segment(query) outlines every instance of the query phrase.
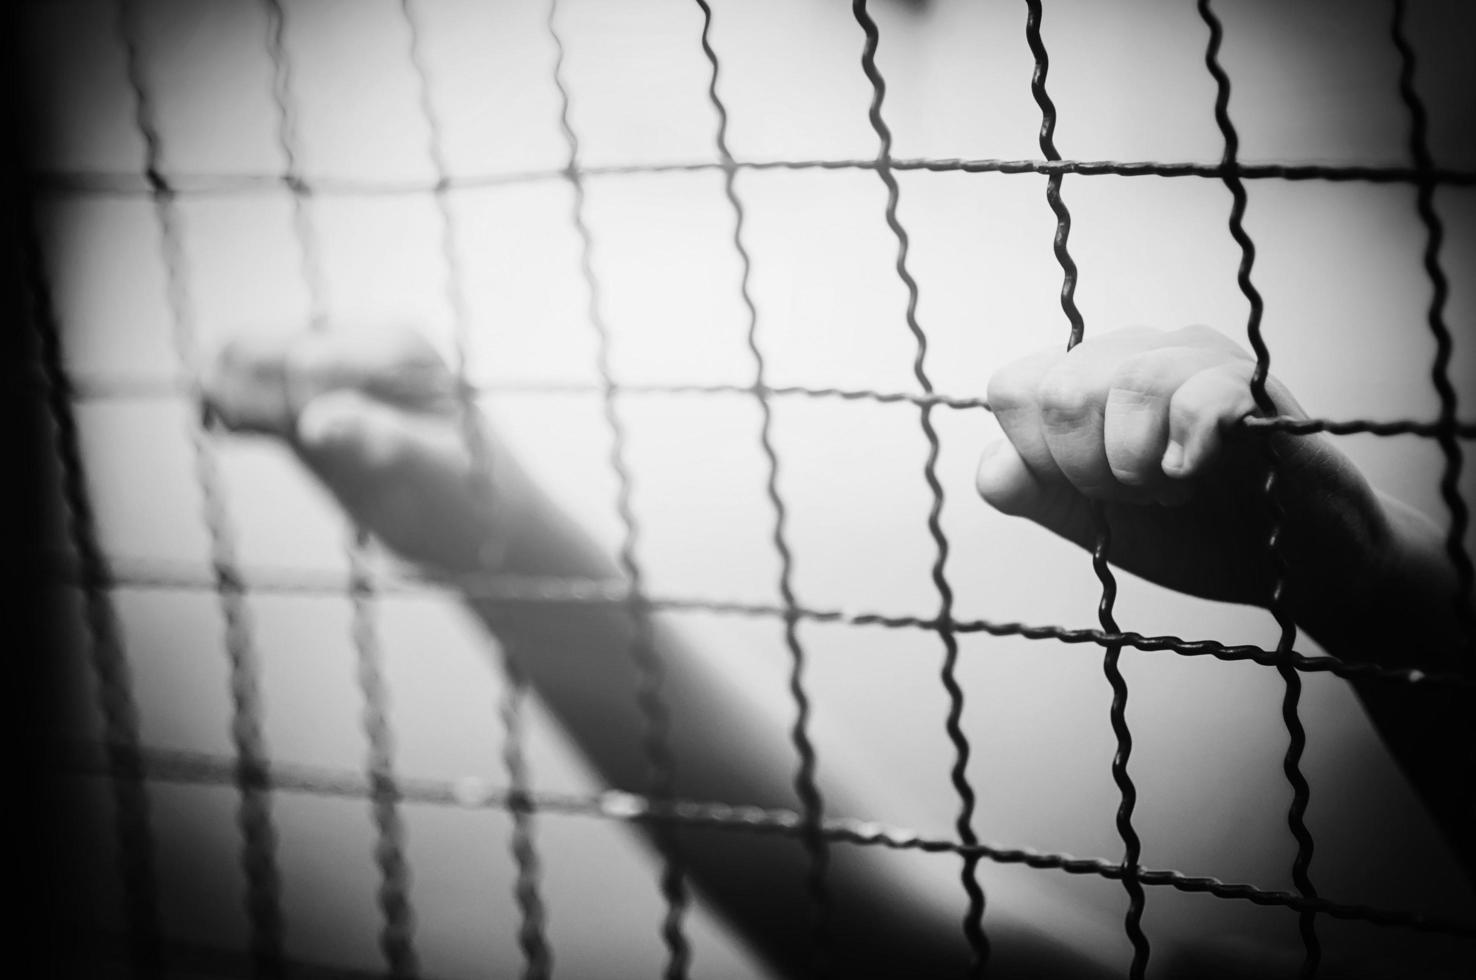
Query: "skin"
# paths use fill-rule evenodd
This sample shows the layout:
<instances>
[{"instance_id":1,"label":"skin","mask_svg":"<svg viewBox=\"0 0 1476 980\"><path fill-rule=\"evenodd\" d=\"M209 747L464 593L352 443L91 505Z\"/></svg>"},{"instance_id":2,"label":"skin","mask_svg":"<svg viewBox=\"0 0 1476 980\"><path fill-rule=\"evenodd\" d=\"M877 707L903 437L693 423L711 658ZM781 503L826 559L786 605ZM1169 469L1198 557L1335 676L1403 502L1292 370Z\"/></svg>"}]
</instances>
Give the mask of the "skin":
<instances>
[{"instance_id":1,"label":"skin","mask_svg":"<svg viewBox=\"0 0 1476 980\"><path fill-rule=\"evenodd\" d=\"M1088 549L1096 542L1091 507L1100 501L1111 530L1111 562L1166 587L1211 599L1266 605L1277 580L1266 545L1273 524L1264 493L1269 449L1276 459L1276 500L1284 513L1280 549L1284 563L1283 598L1293 620L1332 654L1346 661L1472 674L1474 657L1456 609L1471 606L1444 551L1444 534L1427 517L1374 489L1328 437L1249 432L1237 423L1257 411L1250 386L1255 361L1232 341L1203 326L1177 330L1125 329L1085 341L1069 352L1057 349L1028 356L997 371L987 387L990 403L1006 437L985 451L976 476L980 496L1003 512L1028 518ZM1476 773L1471 696L1446 687L1401 687L1369 680L1354 684L1373 721L1475 881ZM1278 414L1300 419L1307 416L1284 386L1271 376L1265 386Z\"/></svg>"},{"instance_id":2,"label":"skin","mask_svg":"<svg viewBox=\"0 0 1476 980\"><path fill-rule=\"evenodd\" d=\"M428 343L412 330L357 330L239 338L222 349L206 387L212 413L228 428L280 438L357 521L405 557L447 578L482 569L486 556L497 556L494 572L512 576L613 580L621 574L607 554L530 480L494 430L486 429L496 507L490 526L477 499L453 377ZM621 603L495 602L470 599L470 605L514 657L527 681L609 786L639 794L648 790L648 763L640 742L643 722L635 706L630 611ZM969 957L961 926L964 910L955 861L916 863L875 847L831 846L826 881L836 907L830 961L835 976L953 976L963 974ZM676 797L796 809L794 748L780 731L674 629L658 619L650 623L649 650L660 665L677 764ZM805 887L811 861L797 840L692 828L677 835L689 880L777 976L812 976L812 904ZM1096 959L1115 939L1120 909L1108 915L1074 905L1056 891L1066 884L1035 875L988 915L993 965L1008 976L1096 978L1111 975ZM868 814L865 790L832 767L827 813Z\"/></svg>"},{"instance_id":3,"label":"skin","mask_svg":"<svg viewBox=\"0 0 1476 980\"><path fill-rule=\"evenodd\" d=\"M1265 451L1237 422L1256 408L1248 390L1254 362L1232 342L1203 327L1167 332L1140 328L1101 335L1071 350L1041 352L998 370L987 393L1006 437L983 454L976 481L984 501L1090 548L1095 539L1090 507L1102 501L1112 530L1112 562L1173 589L1231 602L1265 603L1276 578L1266 558ZM492 461L492 516L478 496L454 379L429 343L410 329L388 328L240 337L223 347L205 388L214 414L227 428L281 438L356 520L407 558L447 577L487 569L515 575L612 579L620 572L579 527L555 508L488 427L481 427ZM1326 438L1270 434L1278 463L1287 603L1298 624L1343 659L1438 669L1468 669L1451 600L1456 587L1437 528L1420 515L1377 493ZM608 696L632 685L628 648L631 616L620 604L500 603L471 600L506 649L539 651L520 660L528 680L611 786L641 793L648 775L632 699ZM732 731L759 732L758 717L680 637L656 621L650 635L679 747L677 796L793 808L793 749L783 738L731 738ZM840 902L846 942L835 945L842 975L955 975L966 965L956 891L906 877L873 848L832 847L828 883ZM802 885L809 861L800 847L698 830L679 835L690 878L778 975L802 975L810 966L809 902ZM1470 870L1471 780L1451 779L1450 746L1475 746L1468 695L1439 688L1405 688L1373 683L1359 687L1368 710ZM1067 898L1043 892L989 908L992 966L1011 976L1097 977L1091 921L1049 930L1080 915ZM1282 414L1303 414L1283 385L1270 378L1267 389ZM865 813L858 801L832 792L829 813ZM1244 972L1219 955L1226 977Z\"/></svg>"}]
</instances>

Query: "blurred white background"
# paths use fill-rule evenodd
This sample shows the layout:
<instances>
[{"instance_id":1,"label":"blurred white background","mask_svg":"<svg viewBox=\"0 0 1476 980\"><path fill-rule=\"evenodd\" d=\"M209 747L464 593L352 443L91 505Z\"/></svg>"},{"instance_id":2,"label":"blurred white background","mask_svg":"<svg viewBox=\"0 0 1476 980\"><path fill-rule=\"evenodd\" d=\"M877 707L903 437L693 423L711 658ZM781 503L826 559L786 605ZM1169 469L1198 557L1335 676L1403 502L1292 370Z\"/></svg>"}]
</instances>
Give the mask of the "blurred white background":
<instances>
[{"instance_id":1,"label":"blurred white background","mask_svg":"<svg viewBox=\"0 0 1476 980\"><path fill-rule=\"evenodd\" d=\"M544 2L420 3L431 90L453 176L548 175L451 193L479 378L596 384L594 335L586 315ZM1274 369L1313 416L1435 419L1423 234L1411 185L1254 180L1247 215ZM1267 667L1125 650L1143 863L1275 888L1291 887L1280 679ZM769 383L917 391L882 184L871 171L743 171L738 176ZM928 616L937 609L917 408L779 397L773 423L801 603ZM965 636L960 667L982 839L1117 859L1111 734L1100 646ZM590 176L587 214L619 382L749 384L754 377L720 172ZM996 365L1067 338L1042 175L900 173L931 378L942 393L978 397ZM1385 2L1221 3L1233 116L1247 161L1408 165L1408 126ZM652 594L777 602L778 562L751 397L624 396L641 561ZM1050 0L1042 26L1065 158L1217 162L1221 153L1202 23L1189 0ZM872 818L949 836L956 810L937 637L923 632L805 624L821 788L846 783ZM1217 179L1066 177L1087 335L1127 325L1207 324L1242 340L1247 307L1234 281L1240 253L1225 228L1231 199ZM1342 680L1316 673L1304 691L1315 881L1326 898L1471 916L1476 904ZM587 167L717 160L699 8L686 0L560 0L571 116ZM839 0L729 0L712 4L733 155L742 160L875 157L860 29ZM1022 2L877 3L895 156L1038 158ZM302 0L285 4L305 179L425 184L434 180L404 17L389 1ZM255 3L147 2L141 41L170 175L280 175L265 10ZM178 377L155 214L142 193L40 196L69 369L97 388ZM451 595L420 594L379 601L401 772L502 782L498 664L487 636ZM978 450L998 432L987 412L937 410L957 615L1094 627L1099 588L1086 555L1035 527L991 512L971 487ZM196 410L178 397L87 397L77 407L106 552L117 558L176 563L208 576L208 543L186 437ZM28 3L22 16L38 170L138 174L144 157L111 4ZM551 941L561 976L640 976L658 972L660 897L650 851L625 826L549 815L536 823ZM414 324L451 350L440 217L429 193L323 193L310 200L335 322ZM432 977L513 975L519 959L504 815L406 807L421 960ZM266 739L275 758L360 769L365 750L345 599L253 593L248 600L263 665ZM186 271L202 340L305 323L308 307L287 191L269 184L256 191L182 197ZM365 803L281 794L276 799L292 955L370 970L378 965L372 828ZM217 601L210 591L117 588L147 744L228 753L229 702ZM232 789L152 786L168 933L231 948L244 943ZM547 491L614 552L622 536L598 391L490 394L484 407ZM277 445L219 437L245 570L343 569L344 518ZM1457 3L1411 5L1411 26L1439 164L1476 168L1470 129L1472 14ZM784 738L792 716L780 622L698 613L663 613L773 724L732 738ZM984 866L992 911L1071 923L1101 962L1126 967L1116 883ZM1160 950L1212 936L1295 957L1294 913L1150 888L1145 926ZM1275 645L1265 612L1189 599L1123 575L1117 618L1125 630ZM1458 391L1476 379L1476 189L1440 188ZM1352 436L1338 441L1378 485L1445 523L1433 440ZM1439 939L1321 919L1330 967L1415 961ZM575 748L535 705L528 742L536 788L582 791L600 787ZM691 925L700 977L762 976L742 942L700 908ZM79 924L116 917L105 821L91 847ZM915 855L897 866L929 887L956 891L956 859ZM97 733L81 637L70 648L82 731ZM106 814L103 786L79 780L76 793Z\"/></svg>"}]
</instances>

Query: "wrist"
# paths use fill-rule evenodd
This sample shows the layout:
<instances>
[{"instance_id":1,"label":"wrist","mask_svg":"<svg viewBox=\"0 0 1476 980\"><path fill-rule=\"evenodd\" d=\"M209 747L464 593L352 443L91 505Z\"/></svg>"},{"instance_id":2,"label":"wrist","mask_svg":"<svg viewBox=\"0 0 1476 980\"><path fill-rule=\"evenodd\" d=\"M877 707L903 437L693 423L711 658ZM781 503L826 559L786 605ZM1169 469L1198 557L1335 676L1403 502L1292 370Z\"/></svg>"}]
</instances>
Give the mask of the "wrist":
<instances>
[{"instance_id":1,"label":"wrist","mask_svg":"<svg viewBox=\"0 0 1476 980\"><path fill-rule=\"evenodd\" d=\"M1379 492L1383 531L1374 541L1367 561L1346 572L1345 580L1317 589L1314 601L1298 612L1298 623L1331 654L1347 661L1435 671L1470 669L1460 653L1464 640L1457 603L1458 579L1445 551L1444 534L1426 515ZM1459 599L1470 604L1471 595Z\"/></svg>"}]
</instances>

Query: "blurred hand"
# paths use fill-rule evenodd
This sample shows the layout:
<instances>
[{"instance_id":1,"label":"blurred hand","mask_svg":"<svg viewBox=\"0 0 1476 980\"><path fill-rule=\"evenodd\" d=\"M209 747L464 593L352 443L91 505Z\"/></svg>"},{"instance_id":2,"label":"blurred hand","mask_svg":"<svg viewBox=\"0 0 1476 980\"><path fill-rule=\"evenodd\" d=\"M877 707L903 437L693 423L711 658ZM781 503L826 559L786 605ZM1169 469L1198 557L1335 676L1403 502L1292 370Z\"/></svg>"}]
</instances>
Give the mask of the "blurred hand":
<instances>
[{"instance_id":1,"label":"blurred hand","mask_svg":"<svg viewBox=\"0 0 1476 980\"><path fill-rule=\"evenodd\" d=\"M206 378L206 401L213 415L230 430L271 435L284 441L342 504L352 518L408 559L448 571L471 571L486 562L491 535L471 488L471 473L454 378L442 358L423 336L404 327L241 335L222 346Z\"/></svg>"},{"instance_id":2,"label":"blurred hand","mask_svg":"<svg viewBox=\"0 0 1476 980\"><path fill-rule=\"evenodd\" d=\"M1274 579L1266 548L1271 526L1264 490L1268 462L1261 441L1269 437L1279 457L1277 495L1286 511L1281 551L1288 562L1288 598L1296 612L1339 595L1348 600L1387 577L1391 529L1385 505L1350 462L1323 437L1247 432L1236 424L1256 409L1248 384L1256 363L1234 343L1209 328L1191 327L1173 331L1134 327L1088 339L1068 353L1060 348L1035 354L1000 369L989 382L988 398L1006 437L986 450L977 472L977 487L984 499L1002 512L1030 519L1089 549L1095 544L1090 502L1104 501L1112 536L1109 555L1113 563L1169 588L1213 599L1263 604L1269 600ZM1266 386L1279 414L1306 417L1289 392L1272 377Z\"/></svg>"}]
</instances>

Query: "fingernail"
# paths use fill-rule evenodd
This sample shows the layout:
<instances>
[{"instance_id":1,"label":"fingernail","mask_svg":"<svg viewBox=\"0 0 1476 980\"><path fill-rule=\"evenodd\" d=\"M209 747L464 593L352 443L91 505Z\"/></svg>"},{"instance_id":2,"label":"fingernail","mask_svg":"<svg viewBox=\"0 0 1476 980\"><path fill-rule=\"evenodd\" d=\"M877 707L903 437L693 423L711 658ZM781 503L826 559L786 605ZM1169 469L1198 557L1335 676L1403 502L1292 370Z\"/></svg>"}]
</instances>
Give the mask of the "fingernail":
<instances>
[{"instance_id":1,"label":"fingernail","mask_svg":"<svg viewBox=\"0 0 1476 980\"><path fill-rule=\"evenodd\" d=\"M1184 448L1180 443L1171 440L1168 444L1161 461L1161 468L1165 474L1172 477L1180 475L1185 467L1185 455Z\"/></svg>"},{"instance_id":2,"label":"fingernail","mask_svg":"<svg viewBox=\"0 0 1476 980\"><path fill-rule=\"evenodd\" d=\"M201 398L198 406L199 410L198 422L201 429L208 433L215 434L226 431L227 427L217 407L208 395Z\"/></svg>"},{"instance_id":3,"label":"fingernail","mask_svg":"<svg viewBox=\"0 0 1476 980\"><path fill-rule=\"evenodd\" d=\"M976 486L981 494L986 492L989 487L996 483L999 475L996 461L1001 458L1005 440L1000 439L987 444L982 449L978 465L976 469Z\"/></svg>"},{"instance_id":4,"label":"fingernail","mask_svg":"<svg viewBox=\"0 0 1476 980\"><path fill-rule=\"evenodd\" d=\"M320 448L342 440L350 435L353 419L330 397L319 397L310 402L299 414L296 429L297 438L304 446Z\"/></svg>"}]
</instances>

